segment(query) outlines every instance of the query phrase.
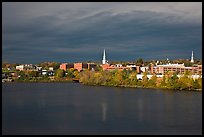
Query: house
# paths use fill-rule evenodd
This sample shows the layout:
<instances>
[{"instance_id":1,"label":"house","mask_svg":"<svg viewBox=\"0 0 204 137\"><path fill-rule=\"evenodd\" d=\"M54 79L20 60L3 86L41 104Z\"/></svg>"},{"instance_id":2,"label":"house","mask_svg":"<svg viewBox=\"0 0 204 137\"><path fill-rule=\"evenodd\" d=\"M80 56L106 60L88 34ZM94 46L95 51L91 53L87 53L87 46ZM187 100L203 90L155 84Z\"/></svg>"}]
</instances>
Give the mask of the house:
<instances>
[{"instance_id":1,"label":"house","mask_svg":"<svg viewBox=\"0 0 204 137\"><path fill-rule=\"evenodd\" d=\"M47 75L47 72L49 71L45 70L42 70L42 75Z\"/></svg>"},{"instance_id":2,"label":"house","mask_svg":"<svg viewBox=\"0 0 204 137\"><path fill-rule=\"evenodd\" d=\"M18 65L20 66L16 66L16 70L20 70L20 71L24 70L25 66L23 65Z\"/></svg>"},{"instance_id":3,"label":"house","mask_svg":"<svg viewBox=\"0 0 204 137\"><path fill-rule=\"evenodd\" d=\"M47 68L51 71L53 71L55 69L52 67Z\"/></svg>"}]
</instances>

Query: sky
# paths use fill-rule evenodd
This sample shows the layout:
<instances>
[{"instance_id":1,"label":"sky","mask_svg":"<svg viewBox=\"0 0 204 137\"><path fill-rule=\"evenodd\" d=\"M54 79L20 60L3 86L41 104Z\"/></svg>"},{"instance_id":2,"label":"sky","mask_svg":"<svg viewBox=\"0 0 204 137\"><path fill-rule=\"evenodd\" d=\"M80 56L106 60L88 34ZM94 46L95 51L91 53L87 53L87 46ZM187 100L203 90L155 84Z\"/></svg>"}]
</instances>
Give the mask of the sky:
<instances>
[{"instance_id":1,"label":"sky","mask_svg":"<svg viewBox=\"0 0 204 137\"><path fill-rule=\"evenodd\" d=\"M146 60L177 59L190 59L192 50L193 50L195 59L202 59L202 2L113 2L39 2L2 2L2 60L11 63L38 63L46 61L65 62L79 62L88 61L101 62L104 48L106 51L106 56L108 61L134 61L139 58Z\"/></svg>"}]
</instances>

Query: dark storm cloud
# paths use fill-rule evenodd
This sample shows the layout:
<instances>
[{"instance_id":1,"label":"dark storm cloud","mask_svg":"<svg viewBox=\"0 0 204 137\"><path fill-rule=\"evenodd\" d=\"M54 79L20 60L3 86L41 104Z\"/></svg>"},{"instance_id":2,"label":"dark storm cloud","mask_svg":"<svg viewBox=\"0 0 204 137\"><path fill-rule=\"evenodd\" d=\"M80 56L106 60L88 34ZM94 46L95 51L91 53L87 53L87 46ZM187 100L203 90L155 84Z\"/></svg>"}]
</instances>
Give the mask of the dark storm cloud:
<instances>
[{"instance_id":1,"label":"dark storm cloud","mask_svg":"<svg viewBox=\"0 0 204 137\"><path fill-rule=\"evenodd\" d=\"M11 22L8 21L7 13L16 19L13 14L18 7L13 4L14 8L8 10L4 4L3 5L3 59L13 62L33 62L35 63L43 61L57 61L61 62L84 61L92 60L95 61L100 61L101 59L103 48L106 48L109 60L134 60L139 57L146 59L163 59L167 57L171 59L180 58L189 58L191 54L191 50L194 50L194 52L197 57L201 57L202 41L202 22L198 20L194 21L194 15L192 17L185 13L176 15L169 12L168 13L149 10L139 10L135 7L130 11L121 13L112 9L106 10L95 10L98 12L92 12L92 9L84 9L74 10L74 8L67 9L66 7L58 8L54 7L53 12L48 12L49 8L43 10L42 15L36 15L37 13L22 14L26 17L21 17L15 21L10 17ZM125 9L129 9L125 5ZM20 16L19 12L17 15ZM10 14L6 12L7 10Z\"/></svg>"}]
</instances>

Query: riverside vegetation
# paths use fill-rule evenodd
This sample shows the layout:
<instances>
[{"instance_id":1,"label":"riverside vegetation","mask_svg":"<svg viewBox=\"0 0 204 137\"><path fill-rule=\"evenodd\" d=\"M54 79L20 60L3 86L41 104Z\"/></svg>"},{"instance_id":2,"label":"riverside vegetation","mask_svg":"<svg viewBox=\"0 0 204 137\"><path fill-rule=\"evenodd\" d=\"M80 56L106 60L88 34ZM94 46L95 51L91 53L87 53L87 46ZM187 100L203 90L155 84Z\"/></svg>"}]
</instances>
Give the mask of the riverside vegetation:
<instances>
[{"instance_id":1,"label":"riverside vegetation","mask_svg":"<svg viewBox=\"0 0 204 137\"><path fill-rule=\"evenodd\" d=\"M20 75L20 77L13 80L19 82L72 82L73 79L79 79L79 82L85 85L94 85L109 86L130 87L154 88L172 89L179 90L201 90L202 88L202 80L201 76L197 79L190 78L191 74L191 72L186 71L183 75L183 76L179 78L176 73L168 72L161 78L156 77L156 75L153 75L149 80L145 71L143 74L142 80L138 80L137 77L137 72L134 70L127 70L119 71L121 70L107 71L101 71L103 70L95 71L85 70L81 72L79 72L72 68L66 71L59 69L57 69L54 76L42 75L39 72L35 71L17 71L17 75Z\"/></svg>"},{"instance_id":2,"label":"riverside vegetation","mask_svg":"<svg viewBox=\"0 0 204 137\"><path fill-rule=\"evenodd\" d=\"M182 77L178 78L178 77L176 73L168 72L162 77L164 78L159 78L154 75L149 79L148 80L147 73L143 73L143 77L142 80L138 80L136 71L128 71L124 70L122 71L116 70L114 71L97 71L99 72L93 71L84 71L80 74L79 78L81 83L87 85L96 85L111 86L130 87L134 87L153 88L162 88L166 89L185 90L201 90L202 88L202 78L200 77L197 79L190 78L191 74L190 72L186 71Z\"/></svg>"}]
</instances>

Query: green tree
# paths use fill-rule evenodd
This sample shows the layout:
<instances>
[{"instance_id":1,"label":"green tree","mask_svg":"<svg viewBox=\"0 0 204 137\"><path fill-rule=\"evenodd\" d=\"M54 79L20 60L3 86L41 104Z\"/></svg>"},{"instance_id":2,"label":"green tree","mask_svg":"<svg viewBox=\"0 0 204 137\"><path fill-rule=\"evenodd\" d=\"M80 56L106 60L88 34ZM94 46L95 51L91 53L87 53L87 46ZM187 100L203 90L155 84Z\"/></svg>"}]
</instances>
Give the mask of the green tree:
<instances>
[{"instance_id":1,"label":"green tree","mask_svg":"<svg viewBox=\"0 0 204 137\"><path fill-rule=\"evenodd\" d=\"M178 82L181 90L186 90L184 89L188 90L191 90L193 87L194 80L190 77L192 76L191 73L189 71L185 71L183 76L180 78Z\"/></svg>"},{"instance_id":2,"label":"green tree","mask_svg":"<svg viewBox=\"0 0 204 137\"><path fill-rule=\"evenodd\" d=\"M75 77L74 74L74 69L67 69L66 71L67 75L65 75L69 78L74 78Z\"/></svg>"},{"instance_id":3,"label":"green tree","mask_svg":"<svg viewBox=\"0 0 204 137\"><path fill-rule=\"evenodd\" d=\"M117 85L122 85L123 81L123 72L119 70L117 70L115 74L114 81L115 81Z\"/></svg>"},{"instance_id":4,"label":"green tree","mask_svg":"<svg viewBox=\"0 0 204 137\"><path fill-rule=\"evenodd\" d=\"M148 84L149 87L156 87L157 78L156 74L153 74L153 75L149 81Z\"/></svg>"},{"instance_id":5,"label":"green tree","mask_svg":"<svg viewBox=\"0 0 204 137\"><path fill-rule=\"evenodd\" d=\"M192 88L193 86L193 89L199 89L199 83L197 79L193 82Z\"/></svg>"},{"instance_id":6,"label":"green tree","mask_svg":"<svg viewBox=\"0 0 204 137\"><path fill-rule=\"evenodd\" d=\"M75 78L79 78L79 72L76 70L75 69L73 73L74 77Z\"/></svg>"},{"instance_id":7,"label":"green tree","mask_svg":"<svg viewBox=\"0 0 204 137\"><path fill-rule=\"evenodd\" d=\"M128 80L130 81L130 85L136 86L138 81L137 78L137 71L132 71L129 75L129 79Z\"/></svg>"},{"instance_id":8,"label":"green tree","mask_svg":"<svg viewBox=\"0 0 204 137\"><path fill-rule=\"evenodd\" d=\"M143 87L148 87L148 81L147 72L144 72L143 75L142 79L142 83Z\"/></svg>"},{"instance_id":9,"label":"green tree","mask_svg":"<svg viewBox=\"0 0 204 137\"><path fill-rule=\"evenodd\" d=\"M98 64L95 68L95 71L103 71L103 68L99 65Z\"/></svg>"},{"instance_id":10,"label":"green tree","mask_svg":"<svg viewBox=\"0 0 204 137\"><path fill-rule=\"evenodd\" d=\"M138 66L142 66L143 62L144 63L142 58L138 58L136 61L136 65Z\"/></svg>"},{"instance_id":11,"label":"green tree","mask_svg":"<svg viewBox=\"0 0 204 137\"><path fill-rule=\"evenodd\" d=\"M166 83L166 79L167 79L165 75L163 75L161 82L159 87L164 88L166 88L167 84Z\"/></svg>"},{"instance_id":12,"label":"green tree","mask_svg":"<svg viewBox=\"0 0 204 137\"><path fill-rule=\"evenodd\" d=\"M175 72L171 78L170 77L169 82L170 84L172 89L180 89L180 86L178 82L179 79L176 72Z\"/></svg>"},{"instance_id":13,"label":"green tree","mask_svg":"<svg viewBox=\"0 0 204 137\"><path fill-rule=\"evenodd\" d=\"M38 77L39 73L36 71L30 71L29 73L28 71L28 76L31 77Z\"/></svg>"},{"instance_id":14,"label":"green tree","mask_svg":"<svg viewBox=\"0 0 204 137\"><path fill-rule=\"evenodd\" d=\"M105 79L104 81L103 76L101 72L95 72L94 75L94 83L98 85L99 85L105 82Z\"/></svg>"},{"instance_id":15,"label":"green tree","mask_svg":"<svg viewBox=\"0 0 204 137\"><path fill-rule=\"evenodd\" d=\"M55 77L58 78L63 78L65 75L65 71L60 69L57 69L56 73L55 71Z\"/></svg>"},{"instance_id":16,"label":"green tree","mask_svg":"<svg viewBox=\"0 0 204 137\"><path fill-rule=\"evenodd\" d=\"M198 89L202 89L202 78L198 78Z\"/></svg>"}]
</instances>

